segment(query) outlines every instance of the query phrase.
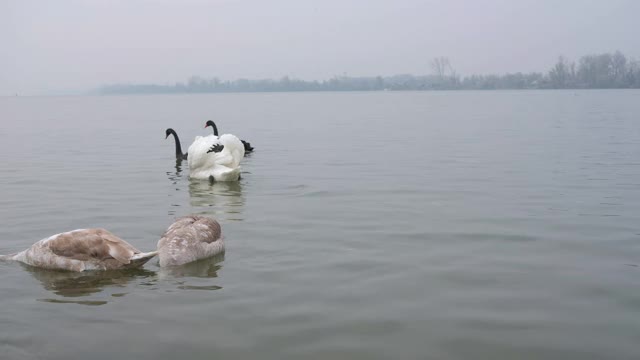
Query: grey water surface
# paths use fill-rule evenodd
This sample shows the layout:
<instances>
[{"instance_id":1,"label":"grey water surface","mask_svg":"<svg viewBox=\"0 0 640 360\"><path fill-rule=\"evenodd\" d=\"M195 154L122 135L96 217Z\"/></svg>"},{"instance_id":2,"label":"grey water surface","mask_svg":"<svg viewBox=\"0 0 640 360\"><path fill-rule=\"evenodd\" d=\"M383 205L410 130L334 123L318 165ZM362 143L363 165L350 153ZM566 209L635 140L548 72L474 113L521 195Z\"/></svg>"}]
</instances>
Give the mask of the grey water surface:
<instances>
[{"instance_id":1,"label":"grey water surface","mask_svg":"<svg viewBox=\"0 0 640 360\"><path fill-rule=\"evenodd\" d=\"M639 359L640 351L640 91L608 91L411 92L228 94L90 97L0 97L0 254L16 252L49 235L77 228L105 227L142 250L153 250L161 234L177 216L193 213L215 216L222 224L228 252L223 256L171 270L158 269L156 259L136 271L79 274L38 270L14 263L0 262L0 359L451 359ZM165 128L174 127L186 148L196 136L210 133L202 127L207 119L214 119L222 133L234 133L257 148L244 162L240 183L189 182L187 164L176 164L172 139L164 140Z\"/></svg>"}]
</instances>

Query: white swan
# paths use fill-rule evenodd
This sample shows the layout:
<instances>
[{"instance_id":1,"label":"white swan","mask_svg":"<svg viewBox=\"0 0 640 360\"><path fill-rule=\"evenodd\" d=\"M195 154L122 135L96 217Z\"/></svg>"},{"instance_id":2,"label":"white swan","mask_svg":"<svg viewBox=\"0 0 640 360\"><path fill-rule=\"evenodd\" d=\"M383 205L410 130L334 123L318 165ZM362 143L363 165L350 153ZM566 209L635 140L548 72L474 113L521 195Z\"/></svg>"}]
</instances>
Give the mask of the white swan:
<instances>
[{"instance_id":1,"label":"white swan","mask_svg":"<svg viewBox=\"0 0 640 360\"><path fill-rule=\"evenodd\" d=\"M211 139L216 139L214 138L225 139L220 141L226 141L223 144L231 153L235 161L239 164L242 159L243 159L247 152L253 151L253 147L250 146L250 144L240 139L234 135L228 134L224 134L219 136L216 124L212 120L208 120L205 125L205 129L210 126L213 128L213 134L207 136L206 138Z\"/></svg>"},{"instance_id":2,"label":"white swan","mask_svg":"<svg viewBox=\"0 0 640 360\"><path fill-rule=\"evenodd\" d=\"M240 140L243 145L245 152L246 153L244 154L253 152L254 148L250 145L250 143L244 140L240 139ZM210 126L213 128L213 135L218 136L218 130L216 125L212 120L208 120L205 125L205 129L206 128Z\"/></svg>"},{"instance_id":3,"label":"white swan","mask_svg":"<svg viewBox=\"0 0 640 360\"><path fill-rule=\"evenodd\" d=\"M224 251L224 243L222 237L220 224L214 219L208 217L195 215L189 215L177 219L167 230L158 242L157 247L159 259L159 265L162 267L182 265L188 263L220 254Z\"/></svg>"},{"instance_id":4,"label":"white swan","mask_svg":"<svg viewBox=\"0 0 640 360\"><path fill-rule=\"evenodd\" d=\"M237 181L240 177L240 163L244 156L244 145L236 136L229 134L225 134L219 137L217 135L201 136L196 136L195 140L189 147L187 153L183 154L178 136L174 130L170 128L165 131L166 139L170 135L174 135L176 150L176 158L178 161L187 160L190 170L189 178L202 179L212 179L215 181Z\"/></svg>"},{"instance_id":5,"label":"white swan","mask_svg":"<svg viewBox=\"0 0 640 360\"><path fill-rule=\"evenodd\" d=\"M212 135L204 137L198 135L188 149L188 163L190 170L190 178L201 179L208 179L212 178L216 181L237 181L240 177L240 163L244 156L244 147L242 143L236 136L229 134L224 134L219 137Z\"/></svg>"},{"instance_id":6,"label":"white swan","mask_svg":"<svg viewBox=\"0 0 640 360\"><path fill-rule=\"evenodd\" d=\"M156 255L157 251L143 253L128 243L104 229L81 229L57 234L37 242L27 249L16 254L0 256L1 260L12 260L19 261L32 266L48 269L67 270L80 272L87 270L108 270L139 267Z\"/></svg>"}]
</instances>

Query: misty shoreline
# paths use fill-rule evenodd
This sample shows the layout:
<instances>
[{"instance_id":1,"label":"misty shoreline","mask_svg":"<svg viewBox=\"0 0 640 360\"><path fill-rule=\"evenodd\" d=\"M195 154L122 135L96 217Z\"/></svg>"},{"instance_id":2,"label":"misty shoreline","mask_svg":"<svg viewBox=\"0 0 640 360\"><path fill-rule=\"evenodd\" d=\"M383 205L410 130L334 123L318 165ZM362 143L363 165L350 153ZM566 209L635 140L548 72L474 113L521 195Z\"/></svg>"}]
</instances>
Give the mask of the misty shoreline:
<instances>
[{"instance_id":1,"label":"misty shoreline","mask_svg":"<svg viewBox=\"0 0 640 360\"><path fill-rule=\"evenodd\" d=\"M524 73L510 73L502 75L473 75L462 77L456 72L448 58L444 57L435 58L430 62L434 73L430 75L420 75L404 74L389 76L369 76L361 77L337 76L327 80L302 80L285 76L279 79L238 79L230 81L223 81L216 77L208 78L193 76L183 83L179 82L170 85L148 84L117 84L105 85L93 90L88 94L95 95L162 94L219 93L289 92L381 91L423 91L446 90L514 90L587 89L640 89L640 61L633 59L629 60L625 55L618 51L612 54L585 55L576 63L560 57L554 66L545 73L538 72Z\"/></svg>"}]
</instances>

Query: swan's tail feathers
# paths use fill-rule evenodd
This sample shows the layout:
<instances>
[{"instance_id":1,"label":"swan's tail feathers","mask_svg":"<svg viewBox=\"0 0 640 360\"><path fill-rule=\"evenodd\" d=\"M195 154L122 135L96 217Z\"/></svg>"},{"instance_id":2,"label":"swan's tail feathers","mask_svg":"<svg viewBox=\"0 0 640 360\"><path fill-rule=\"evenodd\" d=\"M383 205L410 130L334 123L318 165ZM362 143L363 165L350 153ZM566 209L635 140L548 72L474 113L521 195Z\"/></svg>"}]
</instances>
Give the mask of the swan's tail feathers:
<instances>
[{"instance_id":1,"label":"swan's tail feathers","mask_svg":"<svg viewBox=\"0 0 640 360\"><path fill-rule=\"evenodd\" d=\"M8 255L0 255L0 261L13 261L16 254L10 254Z\"/></svg>"},{"instance_id":2,"label":"swan's tail feathers","mask_svg":"<svg viewBox=\"0 0 640 360\"><path fill-rule=\"evenodd\" d=\"M251 152L255 149L250 145L250 143L244 140L241 140L242 143L244 147L246 153L247 152Z\"/></svg>"},{"instance_id":3,"label":"swan's tail feathers","mask_svg":"<svg viewBox=\"0 0 640 360\"><path fill-rule=\"evenodd\" d=\"M158 254L158 251L152 251L150 252L141 253L135 254L133 255L130 260L133 261L139 260L142 259L150 259Z\"/></svg>"},{"instance_id":4,"label":"swan's tail feathers","mask_svg":"<svg viewBox=\"0 0 640 360\"><path fill-rule=\"evenodd\" d=\"M130 268L139 267L143 265L158 254L158 251L152 251L150 252L134 254L130 259L130 263L126 266Z\"/></svg>"}]
</instances>

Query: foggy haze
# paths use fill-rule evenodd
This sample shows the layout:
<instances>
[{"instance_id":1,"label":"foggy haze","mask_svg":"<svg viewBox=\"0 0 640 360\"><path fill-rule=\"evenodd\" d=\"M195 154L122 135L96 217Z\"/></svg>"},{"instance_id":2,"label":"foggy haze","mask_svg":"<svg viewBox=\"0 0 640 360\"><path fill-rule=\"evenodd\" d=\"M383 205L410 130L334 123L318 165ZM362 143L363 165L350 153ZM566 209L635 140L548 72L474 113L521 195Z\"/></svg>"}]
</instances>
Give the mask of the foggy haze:
<instances>
[{"instance_id":1,"label":"foggy haze","mask_svg":"<svg viewBox=\"0 0 640 360\"><path fill-rule=\"evenodd\" d=\"M303 79L325 79L336 75L369 76L405 73L427 74L432 72L431 59L438 56L447 56L459 74L545 71L562 55L573 60L587 54L620 50L633 59L640 56L639 26L636 22L640 9L640 2L631 0L598 1L502 0L473 1L363 0L330 0L316 1L294 0L254 1L233 0L137 1L58 1L0 0L0 40L3 46L0 61L0 95L24 95L71 91L81 92L103 84L118 83L174 83L195 75L225 79L246 78L278 78L285 75Z\"/></svg>"}]
</instances>

